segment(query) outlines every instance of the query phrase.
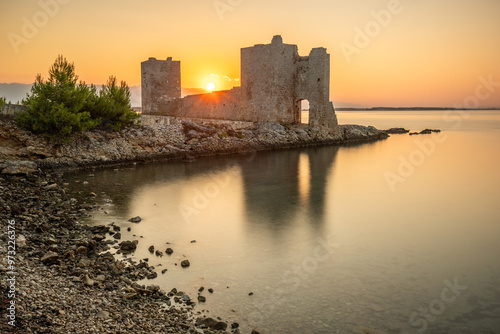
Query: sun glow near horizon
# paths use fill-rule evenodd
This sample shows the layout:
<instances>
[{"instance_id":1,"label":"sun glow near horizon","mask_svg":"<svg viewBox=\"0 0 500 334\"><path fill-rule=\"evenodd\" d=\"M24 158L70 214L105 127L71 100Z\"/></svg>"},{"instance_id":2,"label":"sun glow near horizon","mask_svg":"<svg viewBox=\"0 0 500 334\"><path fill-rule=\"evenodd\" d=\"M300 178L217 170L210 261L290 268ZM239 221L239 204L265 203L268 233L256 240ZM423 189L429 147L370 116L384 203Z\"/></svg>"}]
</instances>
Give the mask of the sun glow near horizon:
<instances>
[{"instance_id":1,"label":"sun glow near horizon","mask_svg":"<svg viewBox=\"0 0 500 334\"><path fill-rule=\"evenodd\" d=\"M150 57L161 59L171 57L182 62L181 79L183 88L209 89L208 84L213 83L213 90L227 90L240 85L240 49L258 44L268 44L274 35L282 35L284 43L298 45L300 56L307 56L314 47L325 47L331 56L330 98L336 103L370 106L451 106L461 103L475 93L481 78L486 78L496 90L489 99L481 100L481 107L500 106L500 95L496 86L500 79L500 45L498 41L500 2L496 0L420 2L402 0L395 14L387 19L388 1L358 0L355 5L339 0L326 1L311 0L306 7L299 1L278 1L270 3L259 0L234 5L220 17L209 1L194 7L186 2L165 2L141 3L126 1L119 3L90 0L85 2L53 0L60 4L51 16L47 14L37 0L10 2L0 0L4 4L0 13L0 26L4 38L0 39L0 83L32 83L39 72L45 77L48 69L59 53L74 63L80 78L88 83L103 84L111 74L133 86L141 85L140 63ZM297 22L314 17L316 23L304 29L298 29ZM287 10L287 17L279 16L285 6ZM134 23L124 25L123 20ZM40 17L48 17L41 23ZM28 22L33 29L26 28ZM111 18L109 12L116 13Z\"/></svg>"}]
</instances>

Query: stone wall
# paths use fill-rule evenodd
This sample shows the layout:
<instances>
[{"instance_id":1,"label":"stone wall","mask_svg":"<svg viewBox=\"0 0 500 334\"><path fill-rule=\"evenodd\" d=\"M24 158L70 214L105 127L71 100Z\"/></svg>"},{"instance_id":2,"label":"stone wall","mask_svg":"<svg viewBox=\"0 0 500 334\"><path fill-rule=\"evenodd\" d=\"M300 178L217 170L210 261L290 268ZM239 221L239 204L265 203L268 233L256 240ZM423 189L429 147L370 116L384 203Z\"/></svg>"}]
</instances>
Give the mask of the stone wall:
<instances>
[{"instance_id":1,"label":"stone wall","mask_svg":"<svg viewBox=\"0 0 500 334\"><path fill-rule=\"evenodd\" d=\"M330 57L325 48L314 48L308 57L300 57L297 66L297 74L298 80L296 88L296 100L300 107L300 101L305 99L309 101L310 108L309 111L309 124L314 127L319 127L334 128L338 126L337 119L333 105L330 101L329 93L330 89Z\"/></svg>"},{"instance_id":2,"label":"stone wall","mask_svg":"<svg viewBox=\"0 0 500 334\"><path fill-rule=\"evenodd\" d=\"M145 113L153 115L163 115L177 117L197 118L225 120L247 120L245 116L241 115L240 98L240 88L238 87L228 91L219 91L208 94L191 95L181 99L167 100L158 101L158 110L155 112Z\"/></svg>"},{"instance_id":3,"label":"stone wall","mask_svg":"<svg viewBox=\"0 0 500 334\"><path fill-rule=\"evenodd\" d=\"M283 123L300 123L300 114L295 104L296 74L296 64L298 56L298 49L296 45L283 44L282 40L280 36L275 36L271 44L265 45L257 45L250 47L241 49L241 62L242 108L246 109L250 118L260 121L271 121Z\"/></svg>"},{"instance_id":4,"label":"stone wall","mask_svg":"<svg viewBox=\"0 0 500 334\"><path fill-rule=\"evenodd\" d=\"M141 63L142 93L142 111L146 113L158 113L158 103L181 98L181 76L180 61L173 61L171 57L166 60L158 60L155 58L149 58L149 60Z\"/></svg>"},{"instance_id":5,"label":"stone wall","mask_svg":"<svg viewBox=\"0 0 500 334\"><path fill-rule=\"evenodd\" d=\"M2 109L1 107L0 114L3 115L11 115L13 116L26 111L27 109L27 107L23 105L13 104L5 104Z\"/></svg>"},{"instance_id":6,"label":"stone wall","mask_svg":"<svg viewBox=\"0 0 500 334\"><path fill-rule=\"evenodd\" d=\"M231 127L236 130L243 129L247 129L255 127L255 123L253 122L236 121L226 120L220 120L201 118L182 118L170 116L163 116L145 115L141 115L141 124L147 126L161 126L178 124L182 124L182 121L190 121L195 122L201 124L222 125L226 125Z\"/></svg>"},{"instance_id":7,"label":"stone wall","mask_svg":"<svg viewBox=\"0 0 500 334\"><path fill-rule=\"evenodd\" d=\"M338 125L333 104L329 101L330 79L330 56L325 48L314 48L307 57L299 57L297 45L284 44L281 36L274 36L271 44L261 44L241 49L241 86L230 90L190 96L180 99L180 62L169 59L162 61L152 58L142 63L143 107L143 115L149 115L254 122L273 122L295 124L301 123L301 100L308 100L310 104L310 116L309 125L337 130Z\"/></svg>"}]
</instances>

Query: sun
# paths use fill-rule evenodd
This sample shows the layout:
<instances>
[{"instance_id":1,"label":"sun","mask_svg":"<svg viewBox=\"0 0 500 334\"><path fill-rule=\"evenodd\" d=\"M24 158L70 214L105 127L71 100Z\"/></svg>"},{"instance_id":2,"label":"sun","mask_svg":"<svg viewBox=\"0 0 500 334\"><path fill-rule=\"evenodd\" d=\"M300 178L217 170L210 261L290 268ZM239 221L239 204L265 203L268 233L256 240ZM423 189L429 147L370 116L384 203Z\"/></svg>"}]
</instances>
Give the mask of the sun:
<instances>
[{"instance_id":1,"label":"sun","mask_svg":"<svg viewBox=\"0 0 500 334\"><path fill-rule=\"evenodd\" d=\"M211 82L207 84L207 88L209 91L213 91L215 88L215 84Z\"/></svg>"}]
</instances>

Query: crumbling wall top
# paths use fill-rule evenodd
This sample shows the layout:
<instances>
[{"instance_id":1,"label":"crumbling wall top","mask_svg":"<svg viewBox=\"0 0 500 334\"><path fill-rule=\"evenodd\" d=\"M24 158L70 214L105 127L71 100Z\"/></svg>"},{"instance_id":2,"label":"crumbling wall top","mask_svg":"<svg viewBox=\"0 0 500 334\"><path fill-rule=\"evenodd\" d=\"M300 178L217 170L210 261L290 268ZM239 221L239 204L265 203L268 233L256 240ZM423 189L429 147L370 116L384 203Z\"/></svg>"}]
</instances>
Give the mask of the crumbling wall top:
<instances>
[{"instance_id":1,"label":"crumbling wall top","mask_svg":"<svg viewBox=\"0 0 500 334\"><path fill-rule=\"evenodd\" d=\"M279 44L283 44L283 40L281 35L275 35L272 40L272 44L274 45Z\"/></svg>"}]
</instances>

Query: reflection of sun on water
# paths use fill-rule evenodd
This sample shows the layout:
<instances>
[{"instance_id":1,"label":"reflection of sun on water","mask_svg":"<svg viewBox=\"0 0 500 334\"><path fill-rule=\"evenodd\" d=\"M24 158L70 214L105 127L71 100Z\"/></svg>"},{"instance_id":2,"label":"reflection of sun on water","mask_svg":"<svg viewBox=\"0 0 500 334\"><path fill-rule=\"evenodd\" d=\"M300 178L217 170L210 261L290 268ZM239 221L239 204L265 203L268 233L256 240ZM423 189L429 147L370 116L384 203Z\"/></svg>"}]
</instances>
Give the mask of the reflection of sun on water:
<instances>
[{"instance_id":1,"label":"reflection of sun on water","mask_svg":"<svg viewBox=\"0 0 500 334\"><path fill-rule=\"evenodd\" d=\"M298 179L299 185L299 193L301 201L305 204L307 204L309 199L310 193L310 186L311 178L310 171L309 158L307 154L301 153L299 160L299 181Z\"/></svg>"},{"instance_id":2,"label":"reflection of sun on water","mask_svg":"<svg viewBox=\"0 0 500 334\"><path fill-rule=\"evenodd\" d=\"M207 88L209 91L213 91L215 88L215 84L211 82L207 84Z\"/></svg>"}]
</instances>

